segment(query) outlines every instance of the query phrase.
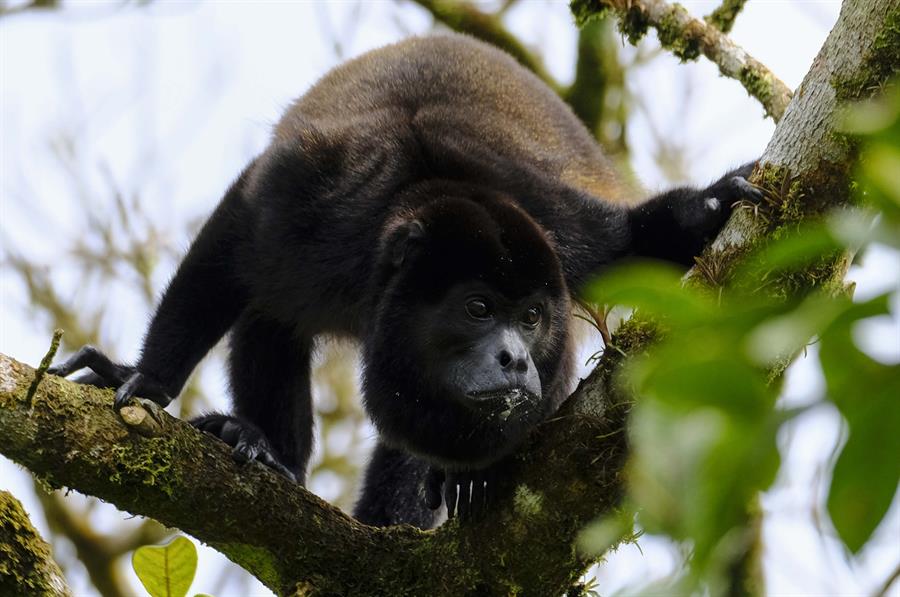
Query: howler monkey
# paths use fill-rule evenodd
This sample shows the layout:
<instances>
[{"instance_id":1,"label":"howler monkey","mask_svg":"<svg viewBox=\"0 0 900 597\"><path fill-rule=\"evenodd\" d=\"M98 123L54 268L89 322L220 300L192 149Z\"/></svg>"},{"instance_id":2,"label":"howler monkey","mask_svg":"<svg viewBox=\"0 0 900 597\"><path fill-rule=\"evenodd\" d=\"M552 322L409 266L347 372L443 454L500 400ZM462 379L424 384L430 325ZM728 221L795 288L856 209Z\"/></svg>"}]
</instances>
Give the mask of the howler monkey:
<instances>
[{"instance_id":1,"label":"howler monkey","mask_svg":"<svg viewBox=\"0 0 900 597\"><path fill-rule=\"evenodd\" d=\"M292 106L277 125L270 146L245 169L202 228L161 299L135 366L113 363L97 349L87 346L51 371L64 376L86 366L94 371L78 381L116 388L116 408L138 395L164 405L176 397L196 364L221 337L230 331L229 375L235 414L206 414L192 423L232 444L237 459L258 460L303 483L312 442L310 360L315 336L322 334L356 337L362 341L364 404L380 435L355 513L364 522L381 525L406 522L430 528L442 499L463 517L484 504L488 472L537 424L554 412L566 395L571 377L570 297L590 275L617 259L637 254L687 265L724 223L736 199L759 197L746 180L753 164L731 172L706 189L679 188L631 207L613 166L569 108L545 85L501 51L462 35L410 39L369 53L332 70Z\"/></svg>"}]
</instances>

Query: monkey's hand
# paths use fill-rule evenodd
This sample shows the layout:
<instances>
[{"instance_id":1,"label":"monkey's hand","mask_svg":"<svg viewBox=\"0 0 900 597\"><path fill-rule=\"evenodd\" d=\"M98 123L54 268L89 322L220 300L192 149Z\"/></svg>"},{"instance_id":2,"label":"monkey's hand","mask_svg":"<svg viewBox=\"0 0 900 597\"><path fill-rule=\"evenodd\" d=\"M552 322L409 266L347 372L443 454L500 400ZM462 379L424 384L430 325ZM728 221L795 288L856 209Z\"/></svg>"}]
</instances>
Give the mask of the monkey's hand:
<instances>
[{"instance_id":1,"label":"monkey's hand","mask_svg":"<svg viewBox=\"0 0 900 597\"><path fill-rule=\"evenodd\" d=\"M425 484L425 498L426 504L430 509L434 510L440 507L442 503L446 503L449 519L457 516L464 521L481 517L493 500L496 470L495 466L485 469L469 471L446 471L432 466L427 473Z\"/></svg>"},{"instance_id":2,"label":"monkey's hand","mask_svg":"<svg viewBox=\"0 0 900 597\"><path fill-rule=\"evenodd\" d=\"M153 377L140 371L134 366L115 363L96 347L86 345L62 363L49 368L48 373L64 377L86 367L93 372L84 374L73 380L77 383L116 389L114 406L117 410L126 405L132 397L137 396L150 400L163 407L169 404L172 398L167 392L164 384Z\"/></svg>"},{"instance_id":3,"label":"monkey's hand","mask_svg":"<svg viewBox=\"0 0 900 597\"><path fill-rule=\"evenodd\" d=\"M751 162L727 173L714 183L703 189L685 192L686 197L672 206L675 216L681 227L704 242L708 242L722 227L737 204L742 201L757 204L763 200L763 192L748 181L757 162Z\"/></svg>"},{"instance_id":4,"label":"monkey's hand","mask_svg":"<svg viewBox=\"0 0 900 597\"><path fill-rule=\"evenodd\" d=\"M629 210L629 223L632 243L631 250L635 255L669 261L687 266L693 265L695 256L699 255L708 242L717 235L726 222L738 202L743 201L758 204L764 199L762 192L747 181L755 166L754 161L726 174L707 188L681 187L667 191Z\"/></svg>"},{"instance_id":5,"label":"monkey's hand","mask_svg":"<svg viewBox=\"0 0 900 597\"><path fill-rule=\"evenodd\" d=\"M232 455L235 461L242 463L257 461L269 467L293 481L297 481L295 474L283 464L261 429L252 423L238 417L217 413L211 413L193 418L189 422L198 429L212 434L232 447Z\"/></svg>"}]
</instances>

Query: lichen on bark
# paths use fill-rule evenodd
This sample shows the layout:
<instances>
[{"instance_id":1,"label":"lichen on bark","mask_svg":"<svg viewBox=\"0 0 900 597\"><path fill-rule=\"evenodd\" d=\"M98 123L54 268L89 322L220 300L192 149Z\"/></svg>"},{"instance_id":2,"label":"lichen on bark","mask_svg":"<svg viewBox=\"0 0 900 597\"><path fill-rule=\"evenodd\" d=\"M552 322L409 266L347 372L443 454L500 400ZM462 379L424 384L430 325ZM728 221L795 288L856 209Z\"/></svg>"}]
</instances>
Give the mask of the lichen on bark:
<instances>
[{"instance_id":1,"label":"lichen on bark","mask_svg":"<svg viewBox=\"0 0 900 597\"><path fill-rule=\"evenodd\" d=\"M71 594L59 567L53 559L50 546L33 527L21 503L8 492L0 490L0 595L12 596L17 595L49 595L66 596Z\"/></svg>"}]
</instances>

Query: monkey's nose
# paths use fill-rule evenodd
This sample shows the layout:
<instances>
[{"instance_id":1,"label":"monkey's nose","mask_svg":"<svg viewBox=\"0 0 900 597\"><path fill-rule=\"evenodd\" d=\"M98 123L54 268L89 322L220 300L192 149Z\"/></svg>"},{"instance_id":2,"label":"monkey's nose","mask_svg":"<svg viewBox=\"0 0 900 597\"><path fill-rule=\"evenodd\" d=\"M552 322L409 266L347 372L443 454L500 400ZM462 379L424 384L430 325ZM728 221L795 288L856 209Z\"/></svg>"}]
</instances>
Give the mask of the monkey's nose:
<instances>
[{"instance_id":1,"label":"monkey's nose","mask_svg":"<svg viewBox=\"0 0 900 597\"><path fill-rule=\"evenodd\" d=\"M526 373L528 370L528 366L527 359L525 354L515 355L509 350L503 348L498 356L498 360L501 367L504 371L511 372Z\"/></svg>"}]
</instances>

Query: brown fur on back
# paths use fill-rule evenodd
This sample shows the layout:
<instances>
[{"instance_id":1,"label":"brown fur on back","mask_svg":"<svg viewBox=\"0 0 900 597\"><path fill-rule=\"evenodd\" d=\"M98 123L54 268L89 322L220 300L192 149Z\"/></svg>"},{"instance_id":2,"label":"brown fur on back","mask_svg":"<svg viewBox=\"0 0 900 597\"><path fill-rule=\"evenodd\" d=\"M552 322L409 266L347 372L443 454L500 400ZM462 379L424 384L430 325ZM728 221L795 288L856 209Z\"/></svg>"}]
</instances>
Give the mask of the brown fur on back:
<instances>
[{"instance_id":1,"label":"brown fur on back","mask_svg":"<svg viewBox=\"0 0 900 597\"><path fill-rule=\"evenodd\" d=\"M617 175L614 166L568 106L539 79L502 51L467 36L452 34L410 39L367 53L332 70L293 105L275 129L276 142L289 142L312 126L327 139L351 145L377 142L399 126L433 133L445 127L535 167L572 186L610 201L634 200L634 193Z\"/></svg>"}]
</instances>

